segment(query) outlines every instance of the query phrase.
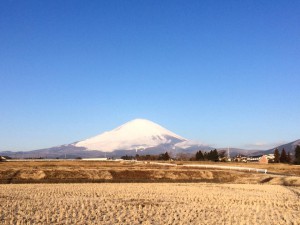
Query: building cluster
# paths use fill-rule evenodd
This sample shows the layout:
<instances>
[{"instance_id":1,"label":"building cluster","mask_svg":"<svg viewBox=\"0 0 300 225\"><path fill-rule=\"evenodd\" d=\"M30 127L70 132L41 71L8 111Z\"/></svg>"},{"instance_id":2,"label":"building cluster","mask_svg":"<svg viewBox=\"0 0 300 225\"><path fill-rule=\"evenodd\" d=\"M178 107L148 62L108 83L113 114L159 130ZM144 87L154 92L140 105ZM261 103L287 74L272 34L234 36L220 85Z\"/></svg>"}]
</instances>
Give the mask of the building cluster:
<instances>
[{"instance_id":1,"label":"building cluster","mask_svg":"<svg viewBox=\"0 0 300 225\"><path fill-rule=\"evenodd\" d=\"M0 157L0 161L5 161L7 159L5 157L1 156Z\"/></svg>"},{"instance_id":2,"label":"building cluster","mask_svg":"<svg viewBox=\"0 0 300 225\"><path fill-rule=\"evenodd\" d=\"M268 154L266 155L258 155L252 156L238 155L232 158L231 161L238 162L246 162L244 163L251 162L255 162L266 163L271 162L273 161L275 157L274 158L274 154Z\"/></svg>"}]
</instances>

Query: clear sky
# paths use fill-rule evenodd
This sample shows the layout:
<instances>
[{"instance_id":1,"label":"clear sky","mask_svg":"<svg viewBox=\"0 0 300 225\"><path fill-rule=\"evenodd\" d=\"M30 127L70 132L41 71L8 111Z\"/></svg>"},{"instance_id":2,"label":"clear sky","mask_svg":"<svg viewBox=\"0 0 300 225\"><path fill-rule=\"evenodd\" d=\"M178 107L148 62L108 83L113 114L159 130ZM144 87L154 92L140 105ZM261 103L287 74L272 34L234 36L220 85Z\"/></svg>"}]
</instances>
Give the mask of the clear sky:
<instances>
[{"instance_id":1,"label":"clear sky","mask_svg":"<svg viewBox=\"0 0 300 225\"><path fill-rule=\"evenodd\" d=\"M31 150L65 144L84 139L114 128L130 120L137 118L145 118L157 123L188 139L197 140L215 147L238 147L252 149L265 149L281 143L293 141L300 138L300 1L279 0L275 1L175 1L149 0L113 1L79 1L1 0L0 5L0 150Z\"/></svg>"}]
</instances>

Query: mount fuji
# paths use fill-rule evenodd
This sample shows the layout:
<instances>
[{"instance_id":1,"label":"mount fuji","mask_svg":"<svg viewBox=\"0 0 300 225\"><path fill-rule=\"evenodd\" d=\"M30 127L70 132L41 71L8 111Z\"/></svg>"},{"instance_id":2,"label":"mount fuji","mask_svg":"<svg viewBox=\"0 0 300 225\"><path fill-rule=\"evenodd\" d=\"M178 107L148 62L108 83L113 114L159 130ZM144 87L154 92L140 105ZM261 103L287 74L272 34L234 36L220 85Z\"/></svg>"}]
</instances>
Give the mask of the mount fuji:
<instances>
[{"instance_id":1,"label":"mount fuji","mask_svg":"<svg viewBox=\"0 0 300 225\"><path fill-rule=\"evenodd\" d=\"M73 146L79 147L83 147L87 150L96 150L108 152L112 152L116 150L143 150L148 148L152 148L161 145L174 145L174 144L187 141L188 140L166 129L159 125L148 120L142 119L135 119L115 129L85 140L78 142Z\"/></svg>"},{"instance_id":2,"label":"mount fuji","mask_svg":"<svg viewBox=\"0 0 300 225\"><path fill-rule=\"evenodd\" d=\"M6 152L6 155L17 158L26 157L61 158L65 157L69 158L84 157L119 157L125 155L131 155L140 154L140 155L165 153L167 151L175 154L180 153L192 153L201 148L203 150L210 150L213 148L186 139L151 121L144 119L135 119L124 124L110 131L105 132L96 136L80 141L50 148L42 149L26 152Z\"/></svg>"}]
</instances>

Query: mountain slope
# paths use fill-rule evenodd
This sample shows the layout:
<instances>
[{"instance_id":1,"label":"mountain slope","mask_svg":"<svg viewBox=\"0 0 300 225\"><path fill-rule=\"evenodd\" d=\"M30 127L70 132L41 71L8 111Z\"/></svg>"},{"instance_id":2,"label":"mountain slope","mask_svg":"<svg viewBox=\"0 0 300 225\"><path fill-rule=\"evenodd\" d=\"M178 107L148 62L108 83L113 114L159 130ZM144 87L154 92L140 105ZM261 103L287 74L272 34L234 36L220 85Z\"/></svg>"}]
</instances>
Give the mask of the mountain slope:
<instances>
[{"instance_id":1,"label":"mountain slope","mask_svg":"<svg viewBox=\"0 0 300 225\"><path fill-rule=\"evenodd\" d=\"M274 151L277 147L280 152L282 152L280 151L284 148L286 152L291 152L289 153L294 154L294 151L297 145L300 145L300 139L298 139L298 140L284 144L268 150L264 151L260 151L259 154L270 154L274 153Z\"/></svg>"},{"instance_id":2,"label":"mountain slope","mask_svg":"<svg viewBox=\"0 0 300 225\"><path fill-rule=\"evenodd\" d=\"M34 158L38 157L47 158L65 158L88 157L119 157L125 155L132 155L139 154L143 155L148 154L158 154L166 152L166 151L176 153L193 151L201 145L191 145L188 140L172 132L157 124L145 119L135 119L124 124L112 130L82 141L48 148L24 152L4 152L9 156L16 158Z\"/></svg>"},{"instance_id":3,"label":"mountain slope","mask_svg":"<svg viewBox=\"0 0 300 225\"><path fill-rule=\"evenodd\" d=\"M229 151L230 157L234 157L238 155L255 155L259 152L261 151L257 150L250 150L246 149L234 148L230 148ZM227 156L228 152L228 148L219 148L216 150L221 151L225 151L225 155Z\"/></svg>"},{"instance_id":4,"label":"mountain slope","mask_svg":"<svg viewBox=\"0 0 300 225\"><path fill-rule=\"evenodd\" d=\"M156 146L168 144L168 145L175 144L181 142L186 141L186 139L166 129L159 125L148 120L142 119L135 119L115 129L85 140L75 143L74 146L79 147L83 147L89 150L95 150L108 152L112 152L116 150L134 150L151 148Z\"/></svg>"},{"instance_id":5,"label":"mountain slope","mask_svg":"<svg viewBox=\"0 0 300 225\"><path fill-rule=\"evenodd\" d=\"M157 124L145 119L135 119L124 124L112 130L79 142L31 151L21 152L0 152L0 154L10 156L16 158L28 158L30 157L57 158L96 157L119 157L125 155L131 155L140 154L140 155L165 153L167 151L173 153L174 156L179 153L195 154L198 150L209 151L213 149L212 147L188 140L176 134ZM264 154L273 153L274 149L266 150L268 151L248 150L230 148L230 157L240 154L248 155L255 154ZM296 145L300 144L300 140L298 140L278 147L280 151L283 147L288 151L293 151ZM227 148L221 148L217 150L223 150L227 151Z\"/></svg>"}]
</instances>

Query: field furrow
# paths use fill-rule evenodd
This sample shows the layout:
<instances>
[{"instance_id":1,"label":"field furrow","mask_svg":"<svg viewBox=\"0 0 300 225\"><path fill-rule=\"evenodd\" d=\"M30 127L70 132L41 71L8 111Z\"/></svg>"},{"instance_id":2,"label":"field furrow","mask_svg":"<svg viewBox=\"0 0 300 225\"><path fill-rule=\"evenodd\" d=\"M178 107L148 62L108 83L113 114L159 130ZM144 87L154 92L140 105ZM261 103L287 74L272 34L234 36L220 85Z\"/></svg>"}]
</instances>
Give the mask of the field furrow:
<instances>
[{"instance_id":1,"label":"field furrow","mask_svg":"<svg viewBox=\"0 0 300 225\"><path fill-rule=\"evenodd\" d=\"M292 191L285 187L277 185L218 184L192 183L122 183L118 184L108 183L100 184L20 184L0 185L0 224L7 224L300 224L300 201L295 192L299 192L299 188L294 187Z\"/></svg>"}]
</instances>

